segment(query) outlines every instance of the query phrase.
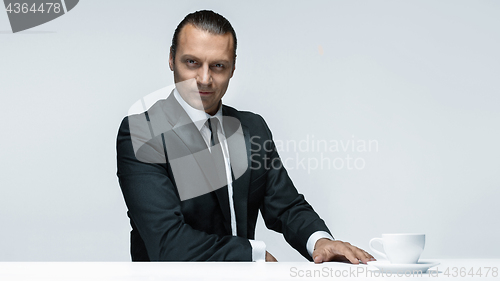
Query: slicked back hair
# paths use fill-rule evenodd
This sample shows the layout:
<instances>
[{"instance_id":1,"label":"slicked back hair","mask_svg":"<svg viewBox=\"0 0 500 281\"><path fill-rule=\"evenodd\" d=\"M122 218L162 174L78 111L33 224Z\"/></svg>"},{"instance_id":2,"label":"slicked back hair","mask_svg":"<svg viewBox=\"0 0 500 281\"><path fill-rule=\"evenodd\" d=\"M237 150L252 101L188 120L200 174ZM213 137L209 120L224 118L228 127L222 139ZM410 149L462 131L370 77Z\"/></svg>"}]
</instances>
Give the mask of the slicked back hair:
<instances>
[{"instance_id":1,"label":"slicked back hair","mask_svg":"<svg viewBox=\"0 0 500 281\"><path fill-rule=\"evenodd\" d=\"M237 41L235 32L229 21L221 15L212 11L208 10L201 10L189 14L180 22L175 31L173 37L172 41L171 50L172 56L175 62L175 57L179 39L179 35L183 27L188 24L192 24L197 28L215 35L224 35L229 32L230 32L233 38L233 48L234 54L233 65L236 60L236 53Z\"/></svg>"}]
</instances>

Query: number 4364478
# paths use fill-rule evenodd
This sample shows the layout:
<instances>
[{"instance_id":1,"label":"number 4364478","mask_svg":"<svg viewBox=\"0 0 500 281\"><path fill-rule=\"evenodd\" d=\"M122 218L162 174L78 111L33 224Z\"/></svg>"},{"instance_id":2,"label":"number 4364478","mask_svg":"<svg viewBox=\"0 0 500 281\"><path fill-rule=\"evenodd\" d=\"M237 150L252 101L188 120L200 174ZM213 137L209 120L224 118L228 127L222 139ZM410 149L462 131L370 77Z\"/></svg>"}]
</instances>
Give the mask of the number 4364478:
<instances>
[{"instance_id":1,"label":"number 4364478","mask_svg":"<svg viewBox=\"0 0 500 281\"><path fill-rule=\"evenodd\" d=\"M443 273L444 276L451 277L498 277L498 267L481 267L477 268L471 267L473 268L459 267L453 267L449 268L449 266Z\"/></svg>"},{"instance_id":2,"label":"number 4364478","mask_svg":"<svg viewBox=\"0 0 500 281\"><path fill-rule=\"evenodd\" d=\"M59 13L62 11L60 3L40 3L38 6L37 3L33 3L31 6L27 3L9 3L6 9L8 13L52 13Z\"/></svg>"}]
</instances>

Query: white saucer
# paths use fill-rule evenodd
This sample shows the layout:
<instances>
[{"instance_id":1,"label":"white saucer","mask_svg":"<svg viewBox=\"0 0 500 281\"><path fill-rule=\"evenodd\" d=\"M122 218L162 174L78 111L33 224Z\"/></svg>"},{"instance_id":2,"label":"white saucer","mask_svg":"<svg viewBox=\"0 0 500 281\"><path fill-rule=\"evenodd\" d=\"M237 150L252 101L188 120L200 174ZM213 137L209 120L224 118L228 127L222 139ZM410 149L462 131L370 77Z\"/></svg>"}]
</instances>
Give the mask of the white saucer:
<instances>
[{"instance_id":1,"label":"white saucer","mask_svg":"<svg viewBox=\"0 0 500 281\"><path fill-rule=\"evenodd\" d=\"M368 265L374 266L382 272L387 273L413 273L417 274L422 273L426 273L428 269L435 266L440 264L439 262L431 261L420 261L416 264L393 264L385 260L380 261L372 261L368 262Z\"/></svg>"}]
</instances>

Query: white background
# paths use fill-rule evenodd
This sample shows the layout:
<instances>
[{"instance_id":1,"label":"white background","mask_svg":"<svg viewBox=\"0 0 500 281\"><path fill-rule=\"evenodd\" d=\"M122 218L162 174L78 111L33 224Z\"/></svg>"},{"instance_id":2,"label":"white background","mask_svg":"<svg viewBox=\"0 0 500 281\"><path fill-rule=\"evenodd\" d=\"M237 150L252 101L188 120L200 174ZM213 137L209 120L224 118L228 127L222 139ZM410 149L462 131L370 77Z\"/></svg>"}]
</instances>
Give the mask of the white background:
<instances>
[{"instance_id":1,"label":"white background","mask_svg":"<svg viewBox=\"0 0 500 281\"><path fill-rule=\"evenodd\" d=\"M62 17L24 32L12 35L6 12L0 12L0 92L1 96L0 181L0 261L129 261L129 226L126 209L116 177L115 142L118 126L132 104L143 96L174 82L168 66L168 50L174 29L186 14L201 9L212 9L230 20L238 35L237 68L223 103L261 114L269 124L276 140L299 142L306 139L349 142L376 140L379 148L368 152L346 151L324 152L326 158L362 158L365 164L363 169L321 167L310 170L294 163L294 159L319 160L322 152L282 149L281 157L288 160L287 168L298 189L327 223L335 237L367 249L370 238L393 232L421 232L427 235L426 248L421 258L500 258L498 213L500 154L499 112L500 42L500 4L494 1L135 1L108 1L84 0ZM281 235L270 231L260 221L255 238L266 241L269 251L282 261L303 261L302 257L286 244Z\"/></svg>"}]
</instances>

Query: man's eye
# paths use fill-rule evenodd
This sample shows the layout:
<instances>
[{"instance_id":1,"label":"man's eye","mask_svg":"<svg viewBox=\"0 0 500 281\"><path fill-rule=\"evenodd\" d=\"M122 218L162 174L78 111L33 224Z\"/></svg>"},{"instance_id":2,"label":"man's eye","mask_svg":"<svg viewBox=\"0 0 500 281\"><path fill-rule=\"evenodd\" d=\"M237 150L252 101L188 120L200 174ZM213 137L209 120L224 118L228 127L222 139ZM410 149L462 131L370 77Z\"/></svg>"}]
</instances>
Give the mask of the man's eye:
<instances>
[{"instance_id":1,"label":"man's eye","mask_svg":"<svg viewBox=\"0 0 500 281\"><path fill-rule=\"evenodd\" d=\"M196 64L196 61L189 59L185 61L189 64Z\"/></svg>"},{"instance_id":2,"label":"man's eye","mask_svg":"<svg viewBox=\"0 0 500 281\"><path fill-rule=\"evenodd\" d=\"M222 64L215 64L215 67L218 68L222 68L225 66Z\"/></svg>"}]
</instances>

